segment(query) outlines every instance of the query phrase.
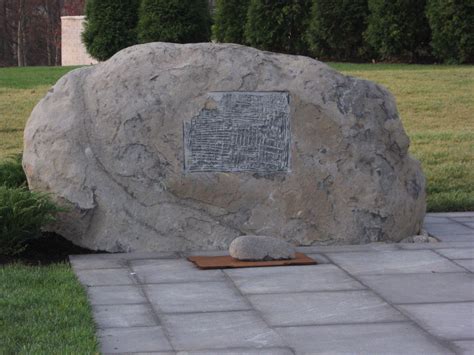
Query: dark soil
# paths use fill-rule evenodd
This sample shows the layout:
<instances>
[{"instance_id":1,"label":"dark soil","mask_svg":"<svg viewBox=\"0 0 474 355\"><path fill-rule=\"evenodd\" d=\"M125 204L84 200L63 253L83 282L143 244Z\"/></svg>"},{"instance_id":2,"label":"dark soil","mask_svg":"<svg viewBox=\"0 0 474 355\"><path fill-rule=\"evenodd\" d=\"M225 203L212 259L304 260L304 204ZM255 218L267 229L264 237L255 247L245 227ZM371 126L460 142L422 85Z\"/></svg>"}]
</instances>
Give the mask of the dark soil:
<instances>
[{"instance_id":1,"label":"dark soil","mask_svg":"<svg viewBox=\"0 0 474 355\"><path fill-rule=\"evenodd\" d=\"M12 256L0 255L0 265L19 263L29 265L48 265L53 263L68 262L68 255L101 253L103 252L92 251L75 245L58 234L52 233L44 233L42 238L36 239L29 242L25 251L18 255Z\"/></svg>"}]
</instances>

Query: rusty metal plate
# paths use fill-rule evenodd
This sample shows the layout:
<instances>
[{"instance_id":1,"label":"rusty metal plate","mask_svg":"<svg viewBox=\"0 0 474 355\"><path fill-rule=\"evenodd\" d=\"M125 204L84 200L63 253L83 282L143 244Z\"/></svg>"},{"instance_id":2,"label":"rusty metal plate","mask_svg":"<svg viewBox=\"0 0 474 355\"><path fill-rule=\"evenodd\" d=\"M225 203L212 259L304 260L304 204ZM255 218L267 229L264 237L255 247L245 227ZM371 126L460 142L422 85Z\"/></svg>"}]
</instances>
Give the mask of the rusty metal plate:
<instances>
[{"instance_id":1,"label":"rusty metal plate","mask_svg":"<svg viewBox=\"0 0 474 355\"><path fill-rule=\"evenodd\" d=\"M259 261L242 261L235 259L230 256L189 256L187 259L195 264L199 269L214 269L237 268L260 267L282 266L303 265L314 265L318 263L315 260L302 253L296 253L296 258L288 260Z\"/></svg>"}]
</instances>

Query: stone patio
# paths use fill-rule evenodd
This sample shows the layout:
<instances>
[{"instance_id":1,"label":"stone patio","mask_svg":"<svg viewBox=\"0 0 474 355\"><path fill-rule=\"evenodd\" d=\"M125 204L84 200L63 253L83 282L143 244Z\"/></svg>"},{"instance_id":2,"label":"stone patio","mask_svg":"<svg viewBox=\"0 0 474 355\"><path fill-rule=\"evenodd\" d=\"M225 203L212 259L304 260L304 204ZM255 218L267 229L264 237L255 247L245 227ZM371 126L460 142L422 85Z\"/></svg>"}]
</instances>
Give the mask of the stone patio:
<instances>
[{"instance_id":1,"label":"stone patio","mask_svg":"<svg viewBox=\"0 0 474 355\"><path fill-rule=\"evenodd\" d=\"M74 270L87 289L97 325L103 353L204 354L257 354L261 355L300 354L474 354L474 212L428 214L424 224L427 231L440 239L443 243L421 244L379 244L298 248L303 252L316 259L320 265L201 271L187 261L184 253L144 253L83 255L70 257ZM223 252L199 252L192 255L217 255Z\"/></svg>"}]
</instances>

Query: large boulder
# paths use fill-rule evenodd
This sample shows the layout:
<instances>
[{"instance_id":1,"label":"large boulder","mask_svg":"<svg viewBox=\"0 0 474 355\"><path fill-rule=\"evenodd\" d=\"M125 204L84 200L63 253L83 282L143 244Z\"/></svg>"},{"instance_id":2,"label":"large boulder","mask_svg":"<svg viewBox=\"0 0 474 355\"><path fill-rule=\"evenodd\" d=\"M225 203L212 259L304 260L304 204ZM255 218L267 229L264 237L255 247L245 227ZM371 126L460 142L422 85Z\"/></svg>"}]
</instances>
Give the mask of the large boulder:
<instances>
[{"instance_id":1,"label":"large boulder","mask_svg":"<svg viewBox=\"0 0 474 355\"><path fill-rule=\"evenodd\" d=\"M400 240L419 233L425 210L425 182L419 163L408 155L409 140L403 129L393 96L380 85L340 74L326 65L310 58L269 53L238 45L149 43L124 49L106 62L72 71L61 79L35 108L27 124L24 137L24 165L31 188L49 193L69 208L52 228L78 245L107 251L225 249L235 237L243 234L274 235L296 245L359 243Z\"/></svg>"}]
</instances>

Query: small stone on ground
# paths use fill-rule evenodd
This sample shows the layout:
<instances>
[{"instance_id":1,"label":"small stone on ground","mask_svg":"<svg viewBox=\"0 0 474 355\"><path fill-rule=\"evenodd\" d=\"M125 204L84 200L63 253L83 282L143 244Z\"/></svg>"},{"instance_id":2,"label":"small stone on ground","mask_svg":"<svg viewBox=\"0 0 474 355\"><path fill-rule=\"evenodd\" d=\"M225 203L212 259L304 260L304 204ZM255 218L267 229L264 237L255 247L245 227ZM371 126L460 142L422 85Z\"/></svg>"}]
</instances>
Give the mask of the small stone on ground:
<instances>
[{"instance_id":1,"label":"small stone on ground","mask_svg":"<svg viewBox=\"0 0 474 355\"><path fill-rule=\"evenodd\" d=\"M276 237L248 235L246 236L241 236L233 240L229 248L229 253L233 258L244 261L266 261L275 260L294 259L296 255L295 248L290 244Z\"/></svg>"}]
</instances>

